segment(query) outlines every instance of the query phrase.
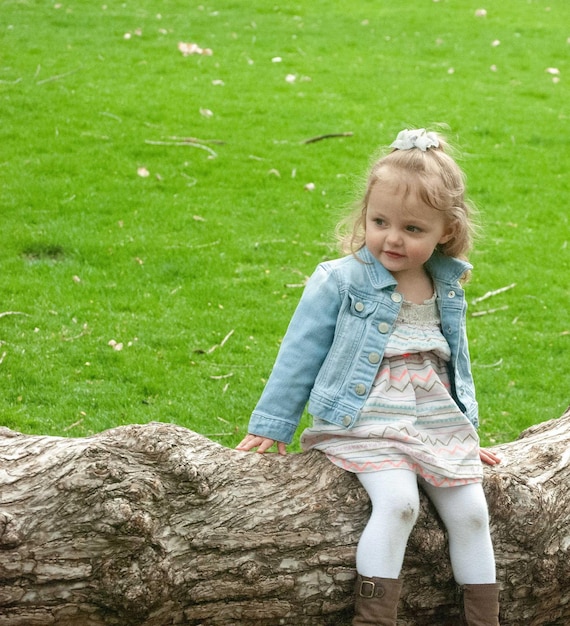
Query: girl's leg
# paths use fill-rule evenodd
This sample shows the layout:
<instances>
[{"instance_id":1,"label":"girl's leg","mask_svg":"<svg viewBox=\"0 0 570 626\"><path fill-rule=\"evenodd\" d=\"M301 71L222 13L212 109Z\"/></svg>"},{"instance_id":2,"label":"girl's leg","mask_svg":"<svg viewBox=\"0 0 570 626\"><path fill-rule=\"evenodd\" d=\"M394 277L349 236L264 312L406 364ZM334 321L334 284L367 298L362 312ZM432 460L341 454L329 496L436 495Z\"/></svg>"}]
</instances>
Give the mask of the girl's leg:
<instances>
[{"instance_id":1,"label":"girl's leg","mask_svg":"<svg viewBox=\"0 0 570 626\"><path fill-rule=\"evenodd\" d=\"M355 587L355 614L352 624L356 626L396 626L397 608L402 585L398 577L400 572L409 535L416 521L419 508L419 498L416 474L406 470L387 470L357 475L372 501L372 514L358 544L357 553L357 568L358 574Z\"/></svg>"},{"instance_id":2,"label":"girl's leg","mask_svg":"<svg viewBox=\"0 0 570 626\"><path fill-rule=\"evenodd\" d=\"M496 577L494 553L490 534L487 504L481 482L455 487L437 488L423 482L423 486L445 525L448 533L451 563L456 582L460 585L487 584L495 583Z\"/></svg>"},{"instance_id":3,"label":"girl's leg","mask_svg":"<svg viewBox=\"0 0 570 626\"><path fill-rule=\"evenodd\" d=\"M357 570L360 575L368 577L378 577L397 579L400 573L409 536L417 519L419 508L419 493L416 473L408 470L395 469L369 473L356 474L371 499L372 513L358 544L356 560Z\"/></svg>"}]
</instances>

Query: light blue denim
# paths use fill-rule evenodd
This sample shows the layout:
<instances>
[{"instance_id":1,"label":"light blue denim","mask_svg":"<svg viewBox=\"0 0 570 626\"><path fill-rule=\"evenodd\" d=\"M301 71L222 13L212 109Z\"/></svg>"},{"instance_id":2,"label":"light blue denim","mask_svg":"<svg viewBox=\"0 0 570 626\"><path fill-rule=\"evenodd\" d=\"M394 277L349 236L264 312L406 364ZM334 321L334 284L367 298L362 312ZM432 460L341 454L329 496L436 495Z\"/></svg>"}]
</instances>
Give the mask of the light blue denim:
<instances>
[{"instance_id":1,"label":"light blue denim","mask_svg":"<svg viewBox=\"0 0 570 626\"><path fill-rule=\"evenodd\" d=\"M311 415L348 429L354 426L378 371L385 348L401 306L402 296L396 291L397 281L373 256L366 247L358 252L359 260L351 256L320 264L308 281L284 338L267 384L251 417L248 429L250 433L287 443L291 442L307 403ZM472 267L467 263L435 252L425 266L435 283L442 330L452 352L449 366L452 396L460 409L477 428L478 424L478 409L471 370L465 324L467 304L459 279Z\"/></svg>"}]
</instances>

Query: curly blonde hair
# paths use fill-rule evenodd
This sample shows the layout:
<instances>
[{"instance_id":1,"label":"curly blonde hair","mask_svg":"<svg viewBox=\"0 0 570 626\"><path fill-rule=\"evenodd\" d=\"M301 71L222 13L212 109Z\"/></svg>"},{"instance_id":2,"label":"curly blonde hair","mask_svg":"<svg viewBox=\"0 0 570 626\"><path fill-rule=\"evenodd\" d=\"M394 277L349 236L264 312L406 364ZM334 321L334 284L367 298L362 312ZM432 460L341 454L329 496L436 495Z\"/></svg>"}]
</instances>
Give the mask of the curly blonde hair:
<instances>
[{"instance_id":1,"label":"curly blonde hair","mask_svg":"<svg viewBox=\"0 0 570 626\"><path fill-rule=\"evenodd\" d=\"M450 153L450 146L442 135L438 134L439 146L430 148L424 151L418 148L404 150L394 149L382 155L373 162L366 180L364 192L355 204L352 213L342 220L337 227L337 234L342 252L353 255L365 245L365 225L369 198L373 187L393 178L395 173L405 188L405 193L417 193L419 198L427 205L446 214L449 223L453 228L453 236L446 242L437 248L445 255L465 259L472 246L477 227L475 222L476 210L474 206L466 197L465 175Z\"/></svg>"}]
</instances>

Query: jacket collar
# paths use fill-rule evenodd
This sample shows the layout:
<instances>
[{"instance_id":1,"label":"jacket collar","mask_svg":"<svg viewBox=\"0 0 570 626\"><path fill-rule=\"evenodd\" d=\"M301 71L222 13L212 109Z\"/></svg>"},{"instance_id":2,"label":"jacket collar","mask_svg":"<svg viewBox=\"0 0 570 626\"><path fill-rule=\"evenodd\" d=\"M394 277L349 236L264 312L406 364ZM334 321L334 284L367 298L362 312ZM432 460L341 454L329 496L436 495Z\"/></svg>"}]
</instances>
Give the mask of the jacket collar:
<instances>
[{"instance_id":1,"label":"jacket collar","mask_svg":"<svg viewBox=\"0 0 570 626\"><path fill-rule=\"evenodd\" d=\"M435 250L431 257L426 264L427 269L434 280L439 280L444 282L457 283L467 271L472 269L472 265L466 261L445 255Z\"/></svg>"},{"instance_id":2,"label":"jacket collar","mask_svg":"<svg viewBox=\"0 0 570 626\"><path fill-rule=\"evenodd\" d=\"M465 261L444 255L435 250L431 257L426 263L426 267L434 280L450 283L456 283L468 270L472 269L472 265ZM373 255L366 246L357 251L357 256L365 263L369 278L373 286L380 289L390 286L397 286L397 281L393 276Z\"/></svg>"},{"instance_id":3,"label":"jacket collar","mask_svg":"<svg viewBox=\"0 0 570 626\"><path fill-rule=\"evenodd\" d=\"M397 285L397 281L393 276L373 255L366 246L357 251L357 256L364 262L369 279L373 287L377 289L382 289L388 287Z\"/></svg>"}]
</instances>

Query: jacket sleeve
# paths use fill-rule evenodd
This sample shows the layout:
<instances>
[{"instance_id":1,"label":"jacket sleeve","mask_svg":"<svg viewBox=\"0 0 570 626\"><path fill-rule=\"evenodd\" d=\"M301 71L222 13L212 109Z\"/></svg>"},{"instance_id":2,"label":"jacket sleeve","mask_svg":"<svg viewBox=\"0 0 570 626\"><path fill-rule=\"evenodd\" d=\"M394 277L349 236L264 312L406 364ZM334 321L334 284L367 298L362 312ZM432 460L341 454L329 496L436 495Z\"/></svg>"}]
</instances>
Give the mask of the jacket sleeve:
<instances>
[{"instance_id":1,"label":"jacket sleeve","mask_svg":"<svg viewBox=\"0 0 570 626\"><path fill-rule=\"evenodd\" d=\"M267 384L257 405L252 414L248 429L249 433L288 443L292 440L320 369L332 344L341 301L341 295L333 272L324 265L320 265L308 281L302 296L289 325Z\"/></svg>"}]
</instances>

